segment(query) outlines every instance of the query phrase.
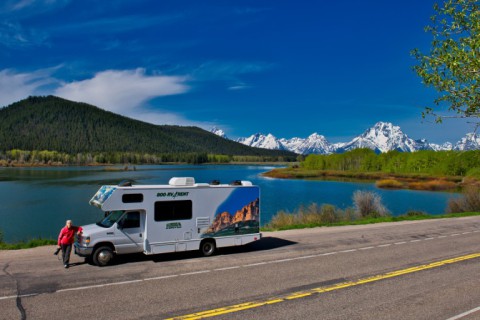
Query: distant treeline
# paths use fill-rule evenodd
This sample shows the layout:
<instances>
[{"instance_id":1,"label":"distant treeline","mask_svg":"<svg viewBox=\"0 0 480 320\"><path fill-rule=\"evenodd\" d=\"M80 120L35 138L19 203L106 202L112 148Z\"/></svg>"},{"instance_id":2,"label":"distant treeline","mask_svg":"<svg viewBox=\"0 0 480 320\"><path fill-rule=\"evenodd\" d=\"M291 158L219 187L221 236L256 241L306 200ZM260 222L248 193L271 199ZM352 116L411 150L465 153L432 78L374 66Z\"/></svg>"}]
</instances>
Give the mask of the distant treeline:
<instances>
[{"instance_id":1,"label":"distant treeline","mask_svg":"<svg viewBox=\"0 0 480 320\"><path fill-rule=\"evenodd\" d=\"M369 149L357 149L342 154L320 155L309 155L300 163L300 167L305 169L320 170L354 171L363 172L380 172L396 174L424 174L454 176L480 175L480 151L420 151L411 153L395 151L378 154Z\"/></svg>"},{"instance_id":2,"label":"distant treeline","mask_svg":"<svg viewBox=\"0 0 480 320\"><path fill-rule=\"evenodd\" d=\"M0 151L0 166L31 165L29 166L42 165L85 165L108 164L151 164L174 163L187 163L191 164L214 163L245 162L269 162L286 161L282 156L240 156L218 155L203 153L175 153L157 154L126 152L102 152L80 153L70 154L61 152L44 150L40 151L35 150L31 151L15 149L4 152Z\"/></svg>"}]
</instances>

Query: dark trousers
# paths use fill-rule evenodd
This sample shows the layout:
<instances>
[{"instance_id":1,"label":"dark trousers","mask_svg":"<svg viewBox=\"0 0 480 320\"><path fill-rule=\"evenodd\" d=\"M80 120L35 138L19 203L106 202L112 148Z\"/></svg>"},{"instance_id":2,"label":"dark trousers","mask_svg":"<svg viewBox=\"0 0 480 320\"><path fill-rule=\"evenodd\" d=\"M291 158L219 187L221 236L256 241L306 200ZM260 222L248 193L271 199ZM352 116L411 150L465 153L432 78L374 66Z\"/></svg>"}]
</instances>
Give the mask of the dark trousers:
<instances>
[{"instance_id":1,"label":"dark trousers","mask_svg":"<svg viewBox=\"0 0 480 320\"><path fill-rule=\"evenodd\" d=\"M62 254L63 264L68 266L71 253L72 247L74 245L70 244L61 244L61 245Z\"/></svg>"}]
</instances>

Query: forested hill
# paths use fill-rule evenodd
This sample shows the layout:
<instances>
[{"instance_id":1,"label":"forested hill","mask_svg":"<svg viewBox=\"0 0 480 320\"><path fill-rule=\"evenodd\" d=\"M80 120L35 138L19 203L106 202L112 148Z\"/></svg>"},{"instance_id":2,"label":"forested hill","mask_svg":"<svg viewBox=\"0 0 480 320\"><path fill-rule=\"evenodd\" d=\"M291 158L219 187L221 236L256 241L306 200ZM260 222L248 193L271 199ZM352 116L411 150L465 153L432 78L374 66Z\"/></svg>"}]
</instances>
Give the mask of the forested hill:
<instances>
[{"instance_id":1,"label":"forested hill","mask_svg":"<svg viewBox=\"0 0 480 320\"><path fill-rule=\"evenodd\" d=\"M153 154L158 153L184 153L195 152L231 155L276 156L296 157L294 153L248 147L239 143L227 140L196 127L188 127L164 125L155 125L135 120L109 112L88 104L74 102L53 96L45 97L30 97L0 109L0 151L16 149L27 150L51 150L73 154L79 152L141 152Z\"/></svg>"}]
</instances>

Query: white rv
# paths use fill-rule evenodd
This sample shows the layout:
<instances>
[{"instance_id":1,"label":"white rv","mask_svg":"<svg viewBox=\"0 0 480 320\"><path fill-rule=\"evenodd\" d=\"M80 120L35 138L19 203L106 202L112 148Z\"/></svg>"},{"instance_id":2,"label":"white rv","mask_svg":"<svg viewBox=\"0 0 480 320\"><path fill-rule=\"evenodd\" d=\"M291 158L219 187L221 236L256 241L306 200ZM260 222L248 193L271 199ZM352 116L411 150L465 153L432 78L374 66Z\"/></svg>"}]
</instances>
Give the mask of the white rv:
<instances>
[{"instance_id":1,"label":"white rv","mask_svg":"<svg viewBox=\"0 0 480 320\"><path fill-rule=\"evenodd\" d=\"M168 185L133 185L126 183L116 186L102 186L89 202L105 212L105 218L95 224L83 226L83 232L75 244L75 253L90 260L95 264L101 266L107 265L116 255L139 252L149 255L154 254L192 250L200 250L203 255L210 256L220 247L243 245L260 239L259 227L260 211L259 201L260 195L259 187L248 181L236 181L232 184L206 183L195 183L194 178L188 177L175 177L170 180Z\"/></svg>"}]
</instances>

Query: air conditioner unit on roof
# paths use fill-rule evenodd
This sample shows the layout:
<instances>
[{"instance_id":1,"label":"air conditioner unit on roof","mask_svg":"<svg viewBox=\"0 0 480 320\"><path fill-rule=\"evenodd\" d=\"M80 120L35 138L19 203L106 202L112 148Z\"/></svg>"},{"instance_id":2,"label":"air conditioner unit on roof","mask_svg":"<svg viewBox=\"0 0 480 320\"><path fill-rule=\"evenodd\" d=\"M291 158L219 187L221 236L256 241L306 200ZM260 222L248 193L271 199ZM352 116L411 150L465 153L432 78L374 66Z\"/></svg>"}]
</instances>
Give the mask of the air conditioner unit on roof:
<instances>
[{"instance_id":1,"label":"air conditioner unit on roof","mask_svg":"<svg viewBox=\"0 0 480 320\"><path fill-rule=\"evenodd\" d=\"M169 180L169 185L174 186L193 186L195 183L195 181L193 177L174 177Z\"/></svg>"}]
</instances>

